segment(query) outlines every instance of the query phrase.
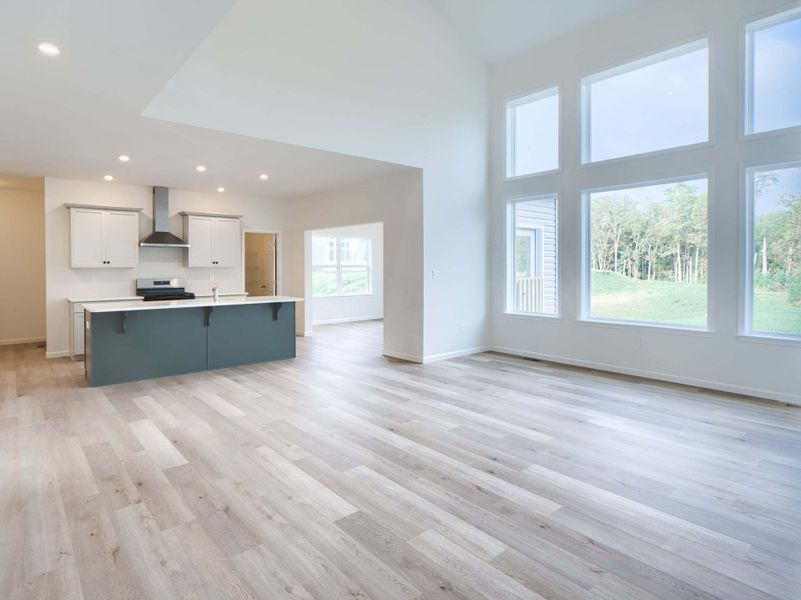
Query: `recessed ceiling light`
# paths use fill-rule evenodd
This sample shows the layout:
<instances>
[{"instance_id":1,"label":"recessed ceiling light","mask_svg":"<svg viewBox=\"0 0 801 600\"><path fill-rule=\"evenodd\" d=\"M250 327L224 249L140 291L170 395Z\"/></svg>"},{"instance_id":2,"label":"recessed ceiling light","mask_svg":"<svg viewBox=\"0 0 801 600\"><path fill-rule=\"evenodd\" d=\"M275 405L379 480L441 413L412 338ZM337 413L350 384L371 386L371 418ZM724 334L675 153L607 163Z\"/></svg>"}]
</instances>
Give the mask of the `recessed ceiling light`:
<instances>
[{"instance_id":1,"label":"recessed ceiling light","mask_svg":"<svg viewBox=\"0 0 801 600\"><path fill-rule=\"evenodd\" d=\"M60 50L55 44L48 42L43 42L38 45L38 50L44 55L53 57L60 55Z\"/></svg>"},{"instance_id":2,"label":"recessed ceiling light","mask_svg":"<svg viewBox=\"0 0 801 600\"><path fill-rule=\"evenodd\" d=\"M127 155L123 155L125 154L118 156L118 160L122 162L126 162L130 161L130 157Z\"/></svg>"},{"instance_id":3,"label":"recessed ceiling light","mask_svg":"<svg viewBox=\"0 0 801 600\"><path fill-rule=\"evenodd\" d=\"M217 190L218 192L223 193L225 192L225 188L223 187L218 187Z\"/></svg>"},{"instance_id":4,"label":"recessed ceiling light","mask_svg":"<svg viewBox=\"0 0 801 600\"><path fill-rule=\"evenodd\" d=\"M207 170L206 166L202 165L198 165L197 167L196 165L196 171L201 172L201 173L206 171Z\"/></svg>"},{"instance_id":5,"label":"recessed ceiling light","mask_svg":"<svg viewBox=\"0 0 801 600\"><path fill-rule=\"evenodd\" d=\"M104 175L104 180L108 182L112 181L115 178L111 175L109 174L105 174L107 175Z\"/></svg>"},{"instance_id":6,"label":"recessed ceiling light","mask_svg":"<svg viewBox=\"0 0 801 600\"><path fill-rule=\"evenodd\" d=\"M269 177L269 175L267 174L262 174L259 176L261 180L267 180Z\"/></svg>"}]
</instances>

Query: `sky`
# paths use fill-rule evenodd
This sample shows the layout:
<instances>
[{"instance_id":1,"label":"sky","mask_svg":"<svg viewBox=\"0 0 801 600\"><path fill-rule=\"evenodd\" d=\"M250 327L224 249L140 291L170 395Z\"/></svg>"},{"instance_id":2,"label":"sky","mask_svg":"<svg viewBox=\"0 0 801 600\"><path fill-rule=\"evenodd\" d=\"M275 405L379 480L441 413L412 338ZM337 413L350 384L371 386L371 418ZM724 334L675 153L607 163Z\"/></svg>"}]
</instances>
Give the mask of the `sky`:
<instances>
[{"instance_id":1,"label":"sky","mask_svg":"<svg viewBox=\"0 0 801 600\"><path fill-rule=\"evenodd\" d=\"M801 18L754 32L754 75L755 85L754 108L754 131L759 132L777 129L801 124Z\"/></svg>"},{"instance_id":2,"label":"sky","mask_svg":"<svg viewBox=\"0 0 801 600\"><path fill-rule=\"evenodd\" d=\"M629 197L641 205L652 204L664 201L666 197L665 192L676 187L679 183L651 185L629 188L618 190L594 192L589 196L591 200L599 199L604 197L613 195ZM684 181L680 183L696 188L697 195L703 194L707 193L707 179L696 179L698 180Z\"/></svg>"},{"instance_id":3,"label":"sky","mask_svg":"<svg viewBox=\"0 0 801 600\"><path fill-rule=\"evenodd\" d=\"M704 47L647 66L601 79L590 84L591 106L590 122L591 160L598 161L708 141L708 99L708 48ZM757 30L753 33L754 55L754 131L759 132L801 125L801 17L788 22ZM515 137L516 167L509 175L544 171L557 168L558 151L558 96L551 96L515 109L518 133Z\"/></svg>"},{"instance_id":4,"label":"sky","mask_svg":"<svg viewBox=\"0 0 801 600\"><path fill-rule=\"evenodd\" d=\"M777 175L778 179L777 183L764 191L759 198L755 199L755 214L760 215L774 212L787 210L782 202L782 198L787 195L797 196L801 195L801 166L769 171Z\"/></svg>"}]
</instances>

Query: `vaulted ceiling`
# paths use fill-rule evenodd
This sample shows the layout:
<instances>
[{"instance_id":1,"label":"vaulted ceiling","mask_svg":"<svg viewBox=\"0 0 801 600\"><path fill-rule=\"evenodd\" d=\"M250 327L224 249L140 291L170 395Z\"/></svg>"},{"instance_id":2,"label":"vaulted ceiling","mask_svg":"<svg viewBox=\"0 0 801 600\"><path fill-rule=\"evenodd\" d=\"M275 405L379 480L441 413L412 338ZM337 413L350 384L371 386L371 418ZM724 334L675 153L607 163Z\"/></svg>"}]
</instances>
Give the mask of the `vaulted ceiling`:
<instances>
[{"instance_id":1,"label":"vaulted ceiling","mask_svg":"<svg viewBox=\"0 0 801 600\"><path fill-rule=\"evenodd\" d=\"M189 75L206 68L197 62L221 28L235 31L228 16L248 0L137 0L133 2L100 2L93 0L30 0L0 3L0 69L4 87L0 99L0 174L61 177L97 180L110 173L118 182L145 185L164 185L208 192L221 185L233 194L290 197L392 174L404 168L387 162L357 158L349 145L320 144L314 149L292 144L307 144L304 138L270 135L272 130L215 127L213 120L162 118L152 101L171 94L170 87L190 65ZM527 49L641 0L432 0L433 8L421 4L421 19L440 19L466 47L466 55L478 65ZM367 100L373 78L382 86L401 85L363 54L368 73L353 71L351 84ZM193 82L187 108L201 106L220 81L204 79ZM415 102L427 89L397 89L394 96L399 103ZM35 49L40 41L54 42L63 49L59 57L44 57ZM264 0L279 13L300 0ZM315 77L314 61L306 59L297 67L308 70L298 76ZM325 8L331 0L304 0L306 9ZM412 69L416 66L393 55L394 69ZM272 73L258 69L251 75L268 84ZM333 124L341 107L331 106L327 121ZM263 103L247 108L257 113L271 110ZM358 10L341 15L341 19L360 19ZM371 153L366 155L394 161L393 154ZM202 162L209 169L200 176L193 167ZM120 153L132 156L125 165L116 159ZM286 88L275 91L285 97L294 90ZM393 31L392 35L414 35L413 31ZM259 173L269 173L268 183L258 179ZM374 44L382 44L381 32L376 32ZM409 127L422 127L425 119L412 123ZM303 97L293 106L302 112ZM449 85L440 78L431 85ZM461 73L449 73L456 83ZM323 83L327 73L318 73Z\"/></svg>"},{"instance_id":2,"label":"vaulted ceiling","mask_svg":"<svg viewBox=\"0 0 801 600\"><path fill-rule=\"evenodd\" d=\"M549 41L605 17L648 0L431 0L479 57L489 62L509 57Z\"/></svg>"}]
</instances>

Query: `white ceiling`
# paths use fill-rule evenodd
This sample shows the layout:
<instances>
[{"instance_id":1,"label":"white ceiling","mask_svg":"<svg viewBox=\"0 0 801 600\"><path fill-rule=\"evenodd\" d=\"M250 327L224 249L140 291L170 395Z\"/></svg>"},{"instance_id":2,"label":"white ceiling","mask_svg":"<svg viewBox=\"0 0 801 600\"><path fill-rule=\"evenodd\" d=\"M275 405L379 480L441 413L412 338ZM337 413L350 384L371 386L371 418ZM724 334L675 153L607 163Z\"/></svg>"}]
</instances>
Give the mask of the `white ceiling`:
<instances>
[{"instance_id":1,"label":"white ceiling","mask_svg":"<svg viewBox=\"0 0 801 600\"><path fill-rule=\"evenodd\" d=\"M389 175L407 167L141 116L152 99L169 90L169 82L235 5L237 0L138 0L131 2L87 0L30 0L0 3L0 74L4 86L0 98L0 173L33 177L50 176L101 181L104 174L112 174L119 183L166 186L209 192L223 185L230 194L281 197L297 196ZM458 33L486 61L523 50L640 0L431 0ZM44 40L59 44L63 53L54 59L42 56L35 47ZM216 83L205 79L190 103L201 105ZM202 162L209 170L200 176L193 168ZM117 156L124 153L132 158L128 164L119 163ZM271 176L266 183L257 178L264 171Z\"/></svg>"},{"instance_id":2,"label":"white ceiling","mask_svg":"<svg viewBox=\"0 0 801 600\"><path fill-rule=\"evenodd\" d=\"M103 174L112 174L117 182L144 185L162 185L189 190L212 191L223 185L229 194L280 197L296 196L391 174L402 168L391 164L141 117L142 111L234 4L234 0L138 0L131 2L99 2L95 0L28 0L0 4L0 71L4 88L0 96L0 173L27 176L49 176L102 181ZM36 50L40 41L52 41L61 47L62 55L49 59ZM209 168L202 176L194 170L200 162ZM121 153L132 158L126 165L116 160ZM258 178L264 171L271 176L266 183Z\"/></svg>"},{"instance_id":3,"label":"white ceiling","mask_svg":"<svg viewBox=\"0 0 801 600\"><path fill-rule=\"evenodd\" d=\"M641 3L646 0L431 0L440 10L475 53L489 63L515 55L622 10Z\"/></svg>"}]
</instances>

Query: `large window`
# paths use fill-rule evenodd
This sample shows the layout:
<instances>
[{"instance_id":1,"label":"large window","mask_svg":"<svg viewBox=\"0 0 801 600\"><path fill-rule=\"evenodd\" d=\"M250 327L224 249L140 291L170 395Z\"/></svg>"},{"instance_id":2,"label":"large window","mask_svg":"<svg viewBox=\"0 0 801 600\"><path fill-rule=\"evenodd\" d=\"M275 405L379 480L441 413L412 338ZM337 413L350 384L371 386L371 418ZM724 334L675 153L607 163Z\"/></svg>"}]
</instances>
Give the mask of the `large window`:
<instances>
[{"instance_id":1,"label":"large window","mask_svg":"<svg viewBox=\"0 0 801 600\"><path fill-rule=\"evenodd\" d=\"M369 238L357 237L345 237L313 234L312 239L312 289L314 297L366 294L371 293L371 242Z\"/></svg>"},{"instance_id":2,"label":"large window","mask_svg":"<svg viewBox=\"0 0 801 600\"><path fill-rule=\"evenodd\" d=\"M706 39L582 79L582 160L586 163L606 160L705 142L709 140L709 104L708 49Z\"/></svg>"},{"instance_id":3,"label":"large window","mask_svg":"<svg viewBox=\"0 0 801 600\"><path fill-rule=\"evenodd\" d=\"M746 133L758 133L801 125L801 69L801 9L796 9L750 24L746 29L746 80Z\"/></svg>"},{"instance_id":4,"label":"large window","mask_svg":"<svg viewBox=\"0 0 801 600\"><path fill-rule=\"evenodd\" d=\"M801 336L801 163L784 167L752 169L748 174L750 224L747 263L749 294L747 305L751 312L746 317L746 332L752 332L783 335Z\"/></svg>"},{"instance_id":5,"label":"large window","mask_svg":"<svg viewBox=\"0 0 801 600\"><path fill-rule=\"evenodd\" d=\"M511 102L507 104L507 176L512 177L549 171L557 169L559 165L559 99L558 88L554 88Z\"/></svg>"},{"instance_id":6,"label":"large window","mask_svg":"<svg viewBox=\"0 0 801 600\"><path fill-rule=\"evenodd\" d=\"M558 279L557 256L558 252L557 237L557 196L551 195L514 202L510 206L510 215L513 235L509 241L510 249L509 297L508 311L518 313L543 314L556 315L558 311Z\"/></svg>"},{"instance_id":7,"label":"large window","mask_svg":"<svg viewBox=\"0 0 801 600\"><path fill-rule=\"evenodd\" d=\"M667 183L585 193L587 228L587 254L585 314L588 318L676 325L703 328L707 326L707 297L708 257L707 234L708 222L707 179L700 178Z\"/></svg>"}]
</instances>

